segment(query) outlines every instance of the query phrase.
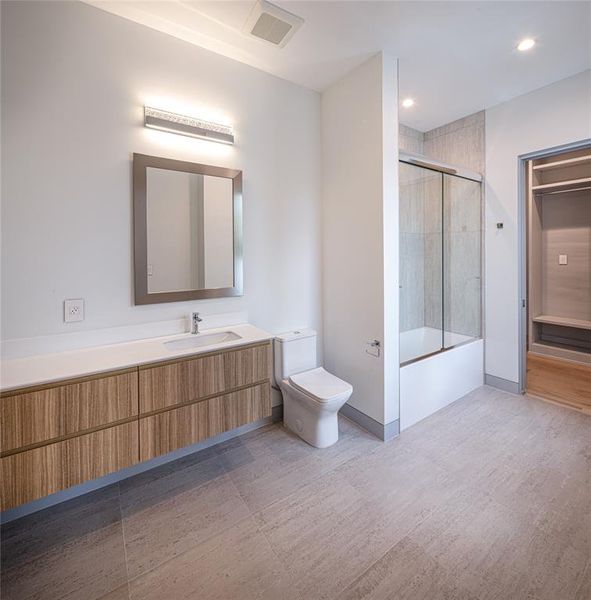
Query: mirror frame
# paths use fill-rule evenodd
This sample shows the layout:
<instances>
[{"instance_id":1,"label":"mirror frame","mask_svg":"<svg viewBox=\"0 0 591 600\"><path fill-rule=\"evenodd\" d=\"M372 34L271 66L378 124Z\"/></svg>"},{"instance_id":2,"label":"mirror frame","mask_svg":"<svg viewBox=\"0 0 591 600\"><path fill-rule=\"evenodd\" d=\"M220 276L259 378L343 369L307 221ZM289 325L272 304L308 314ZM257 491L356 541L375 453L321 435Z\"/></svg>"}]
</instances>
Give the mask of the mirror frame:
<instances>
[{"instance_id":1,"label":"mirror frame","mask_svg":"<svg viewBox=\"0 0 591 600\"><path fill-rule=\"evenodd\" d=\"M242 219L242 171L134 153L133 158L133 217L134 239L134 301L138 305L238 296L243 296ZM232 179L233 211L233 268L234 278L232 287L148 293L147 256L147 167Z\"/></svg>"}]
</instances>

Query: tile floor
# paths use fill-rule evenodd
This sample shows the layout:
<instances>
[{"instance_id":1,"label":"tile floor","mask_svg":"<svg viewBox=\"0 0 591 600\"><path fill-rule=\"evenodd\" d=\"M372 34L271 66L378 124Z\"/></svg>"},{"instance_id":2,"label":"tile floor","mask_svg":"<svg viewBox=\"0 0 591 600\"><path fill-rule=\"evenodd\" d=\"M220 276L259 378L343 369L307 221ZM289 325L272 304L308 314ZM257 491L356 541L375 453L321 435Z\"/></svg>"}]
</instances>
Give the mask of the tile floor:
<instances>
[{"instance_id":1,"label":"tile floor","mask_svg":"<svg viewBox=\"0 0 591 600\"><path fill-rule=\"evenodd\" d=\"M339 444L327 450L314 450L279 426L271 426L2 527L1 599L166 600L334 599L591 600L591 418L557 406L483 387L384 444L343 418Z\"/></svg>"}]
</instances>

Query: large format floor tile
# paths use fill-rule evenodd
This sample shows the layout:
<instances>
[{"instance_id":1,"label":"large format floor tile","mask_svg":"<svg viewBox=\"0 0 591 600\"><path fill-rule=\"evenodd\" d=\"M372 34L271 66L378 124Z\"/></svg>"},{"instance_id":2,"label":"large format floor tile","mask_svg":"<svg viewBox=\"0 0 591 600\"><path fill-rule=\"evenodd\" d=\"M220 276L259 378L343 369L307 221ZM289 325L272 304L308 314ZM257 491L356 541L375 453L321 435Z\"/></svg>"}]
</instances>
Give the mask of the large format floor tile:
<instances>
[{"instance_id":1,"label":"large format floor tile","mask_svg":"<svg viewBox=\"0 0 591 600\"><path fill-rule=\"evenodd\" d=\"M484 387L422 421L389 443L382 443L346 419L340 419L340 442L327 450L313 449L280 425L266 427L101 490L2 527L2 599L176 600L591 600L591 418L558 406Z\"/></svg>"},{"instance_id":2,"label":"large format floor tile","mask_svg":"<svg viewBox=\"0 0 591 600\"><path fill-rule=\"evenodd\" d=\"M140 475L121 484L121 506L129 577L133 578L178 555L228 528L249 516L250 512L217 457L213 455L203 461L200 456L187 458L172 465L166 465L148 473Z\"/></svg>"},{"instance_id":3,"label":"large format floor tile","mask_svg":"<svg viewBox=\"0 0 591 600\"><path fill-rule=\"evenodd\" d=\"M7 525L2 528L2 560L1 595L3 600L37 600L69 599L92 600L101 598L113 590L127 583L123 537L120 515L118 487L113 486Z\"/></svg>"},{"instance_id":4,"label":"large format floor tile","mask_svg":"<svg viewBox=\"0 0 591 600\"><path fill-rule=\"evenodd\" d=\"M303 442L288 430L282 427L271 427L260 433L254 432L244 437L242 443L229 445L220 449L220 457L230 477L251 510L256 511L284 498L314 479L330 472L335 468L354 458L370 453L381 447L381 442L346 419L341 419L339 426L339 443L326 449L321 450L314 448Z\"/></svg>"},{"instance_id":5,"label":"large format floor tile","mask_svg":"<svg viewBox=\"0 0 591 600\"><path fill-rule=\"evenodd\" d=\"M130 596L132 600L161 600L167 598L178 600L223 600L245 598L265 600L289 600L298 598L293 579L277 560L269 544L252 519L248 518L235 526L186 552L182 555L161 565L155 569L131 582Z\"/></svg>"}]
</instances>

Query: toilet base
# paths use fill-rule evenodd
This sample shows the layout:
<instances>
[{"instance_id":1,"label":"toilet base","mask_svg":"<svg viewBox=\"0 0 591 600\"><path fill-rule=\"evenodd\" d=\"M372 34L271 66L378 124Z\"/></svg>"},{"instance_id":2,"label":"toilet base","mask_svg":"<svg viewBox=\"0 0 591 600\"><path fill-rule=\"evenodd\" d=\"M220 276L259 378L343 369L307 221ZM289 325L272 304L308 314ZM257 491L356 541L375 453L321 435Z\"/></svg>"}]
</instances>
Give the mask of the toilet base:
<instances>
[{"instance_id":1,"label":"toilet base","mask_svg":"<svg viewBox=\"0 0 591 600\"><path fill-rule=\"evenodd\" d=\"M324 407L318 404L318 407L309 405L312 400L303 400L293 396L298 392L283 388L283 395L284 402L283 411L283 419L286 426L297 435L309 444L317 448L326 448L338 442L338 411L344 403L339 402L336 406Z\"/></svg>"}]
</instances>

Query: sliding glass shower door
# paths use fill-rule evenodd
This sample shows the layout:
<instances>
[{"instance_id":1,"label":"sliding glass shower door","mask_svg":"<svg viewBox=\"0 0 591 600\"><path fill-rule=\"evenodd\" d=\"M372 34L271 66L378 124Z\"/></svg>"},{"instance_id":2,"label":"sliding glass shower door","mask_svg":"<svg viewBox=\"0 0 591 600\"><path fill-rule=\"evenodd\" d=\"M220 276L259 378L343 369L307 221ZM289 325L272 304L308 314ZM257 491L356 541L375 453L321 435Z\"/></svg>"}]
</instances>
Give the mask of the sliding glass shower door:
<instances>
[{"instance_id":1,"label":"sliding glass shower door","mask_svg":"<svg viewBox=\"0 0 591 600\"><path fill-rule=\"evenodd\" d=\"M449 174L443 174L443 240L443 307L444 349L481 337L481 237L481 183Z\"/></svg>"},{"instance_id":2,"label":"sliding glass shower door","mask_svg":"<svg viewBox=\"0 0 591 600\"><path fill-rule=\"evenodd\" d=\"M400 329L400 358L401 364L443 349L443 263L442 240L443 210L443 179L441 173L410 164L400 163Z\"/></svg>"},{"instance_id":3,"label":"sliding glass shower door","mask_svg":"<svg viewBox=\"0 0 591 600\"><path fill-rule=\"evenodd\" d=\"M480 337L481 333L481 209L480 182L409 163L400 162L400 363L405 364Z\"/></svg>"}]
</instances>

